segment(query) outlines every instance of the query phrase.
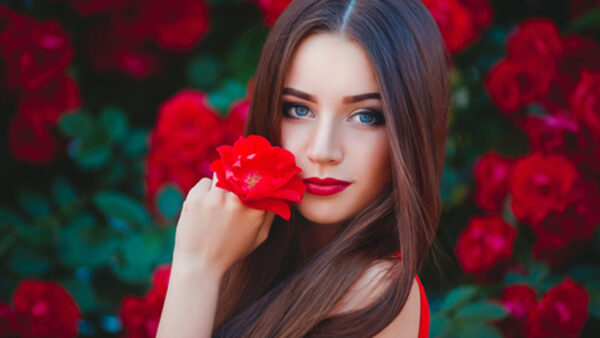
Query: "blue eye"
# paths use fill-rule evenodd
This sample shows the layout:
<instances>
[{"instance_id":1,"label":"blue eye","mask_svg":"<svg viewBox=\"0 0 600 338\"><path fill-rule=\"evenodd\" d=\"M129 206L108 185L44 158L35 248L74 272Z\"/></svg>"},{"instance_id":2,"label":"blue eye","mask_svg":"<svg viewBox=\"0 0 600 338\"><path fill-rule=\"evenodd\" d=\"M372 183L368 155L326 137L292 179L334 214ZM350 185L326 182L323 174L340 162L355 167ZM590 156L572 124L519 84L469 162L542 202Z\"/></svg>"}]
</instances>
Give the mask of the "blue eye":
<instances>
[{"instance_id":1,"label":"blue eye","mask_svg":"<svg viewBox=\"0 0 600 338\"><path fill-rule=\"evenodd\" d=\"M379 125L384 124L384 118L382 113L373 111L362 111L352 116L358 116L361 124L370 125L374 126L375 125Z\"/></svg>"},{"instance_id":2,"label":"blue eye","mask_svg":"<svg viewBox=\"0 0 600 338\"><path fill-rule=\"evenodd\" d=\"M287 116L293 118L305 117L305 116L309 115L310 111L310 110L307 106L300 104L287 102L283 104L283 113Z\"/></svg>"}]
</instances>

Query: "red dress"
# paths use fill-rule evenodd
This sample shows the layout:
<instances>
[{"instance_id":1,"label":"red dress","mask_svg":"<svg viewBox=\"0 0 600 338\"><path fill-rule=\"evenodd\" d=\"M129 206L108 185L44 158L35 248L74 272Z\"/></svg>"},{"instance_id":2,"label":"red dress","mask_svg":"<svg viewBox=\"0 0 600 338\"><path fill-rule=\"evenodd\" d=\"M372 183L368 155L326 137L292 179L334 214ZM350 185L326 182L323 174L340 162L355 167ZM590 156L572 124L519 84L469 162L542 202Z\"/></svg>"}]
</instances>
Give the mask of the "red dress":
<instances>
[{"instance_id":1,"label":"red dress","mask_svg":"<svg viewBox=\"0 0 600 338\"><path fill-rule=\"evenodd\" d=\"M429 338L430 316L430 311L428 302L425 291L417 274L415 277L418 283L420 292L420 316L419 331L418 338ZM394 254L396 257L401 258L401 253L398 252Z\"/></svg>"}]
</instances>

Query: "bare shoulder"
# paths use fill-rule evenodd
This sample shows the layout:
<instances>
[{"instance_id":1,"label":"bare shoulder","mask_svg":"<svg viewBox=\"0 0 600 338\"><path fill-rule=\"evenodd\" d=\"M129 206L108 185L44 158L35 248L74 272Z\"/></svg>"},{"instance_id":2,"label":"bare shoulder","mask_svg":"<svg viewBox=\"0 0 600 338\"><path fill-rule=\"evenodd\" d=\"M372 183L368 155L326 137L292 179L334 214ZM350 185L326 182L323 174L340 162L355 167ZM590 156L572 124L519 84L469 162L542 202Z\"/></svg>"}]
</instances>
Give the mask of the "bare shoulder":
<instances>
[{"instance_id":1,"label":"bare shoulder","mask_svg":"<svg viewBox=\"0 0 600 338\"><path fill-rule=\"evenodd\" d=\"M335 306L331 312L332 315L337 315L354 311L367 307L371 304L384 292L391 282L386 275L389 270L394 264L394 262L385 260L378 260L366 270L350 288L346 294L339 303ZM378 338L397 337L401 334L402 337L418 337L420 314L420 292L417 280L413 278L413 281L406 304L396 318L385 328L374 337Z\"/></svg>"}]
</instances>

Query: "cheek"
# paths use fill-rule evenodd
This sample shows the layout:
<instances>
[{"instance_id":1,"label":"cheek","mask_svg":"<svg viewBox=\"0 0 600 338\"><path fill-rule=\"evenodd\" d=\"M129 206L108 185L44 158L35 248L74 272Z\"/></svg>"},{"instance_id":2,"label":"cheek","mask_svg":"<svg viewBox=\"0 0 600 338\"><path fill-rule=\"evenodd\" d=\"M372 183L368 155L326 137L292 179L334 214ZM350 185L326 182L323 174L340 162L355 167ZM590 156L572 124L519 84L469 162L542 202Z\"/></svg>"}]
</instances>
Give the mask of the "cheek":
<instances>
[{"instance_id":1,"label":"cheek","mask_svg":"<svg viewBox=\"0 0 600 338\"><path fill-rule=\"evenodd\" d=\"M300 151L302 143L305 137L302 135L307 135L308 131L301 125L296 124L283 120L281 123L281 147L291 152L295 157L298 165L300 166Z\"/></svg>"}]
</instances>

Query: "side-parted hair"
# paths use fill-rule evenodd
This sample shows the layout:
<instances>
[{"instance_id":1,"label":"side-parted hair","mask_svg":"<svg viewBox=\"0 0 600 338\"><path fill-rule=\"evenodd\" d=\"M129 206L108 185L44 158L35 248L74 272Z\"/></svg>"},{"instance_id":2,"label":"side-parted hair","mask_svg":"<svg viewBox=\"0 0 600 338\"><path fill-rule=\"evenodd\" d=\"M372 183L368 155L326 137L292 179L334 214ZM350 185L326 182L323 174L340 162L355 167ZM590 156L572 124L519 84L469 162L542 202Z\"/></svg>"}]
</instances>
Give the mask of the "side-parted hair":
<instances>
[{"instance_id":1,"label":"side-parted hair","mask_svg":"<svg viewBox=\"0 0 600 338\"><path fill-rule=\"evenodd\" d=\"M383 329L399 314L405 303L416 274L420 271L437 231L441 213L440 184L445 152L449 108L448 55L435 22L420 0L295 0L287 7L270 31L260 56L244 134L260 134L280 146L283 85L298 45L310 35L322 33L338 34L360 45L368 55L379 85L391 150L392 182L385 191L355 217L347 222L331 241L306 262L299 261L299 236L306 221L294 208L290 222L276 217L267 240L252 253L229 270L222 281L217 310L214 335L220 337L365 337L374 335ZM398 250L403 259L395 260L385 279L391 281L379 297L366 307L347 313L331 315L332 310L362 273L378 259L385 259Z\"/></svg>"}]
</instances>

